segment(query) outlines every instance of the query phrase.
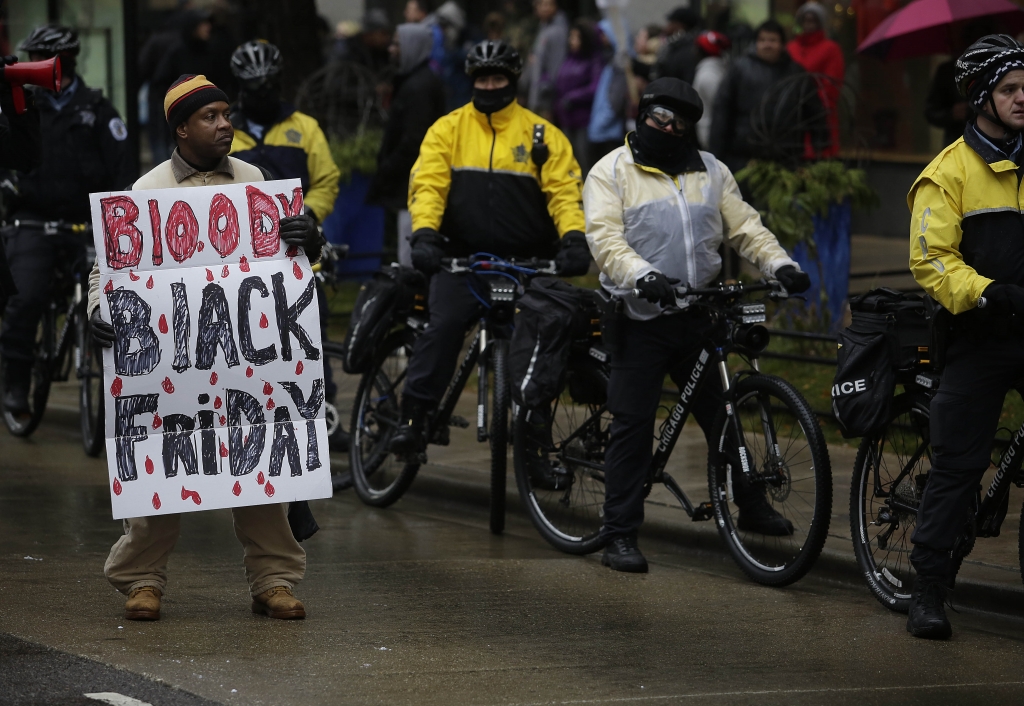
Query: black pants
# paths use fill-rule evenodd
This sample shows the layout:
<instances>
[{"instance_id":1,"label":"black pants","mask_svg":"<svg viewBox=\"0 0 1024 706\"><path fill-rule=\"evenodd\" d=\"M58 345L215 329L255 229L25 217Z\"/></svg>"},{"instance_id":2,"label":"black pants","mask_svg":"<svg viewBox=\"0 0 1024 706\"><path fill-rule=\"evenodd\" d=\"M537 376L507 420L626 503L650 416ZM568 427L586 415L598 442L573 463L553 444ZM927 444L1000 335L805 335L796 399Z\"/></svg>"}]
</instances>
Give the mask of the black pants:
<instances>
[{"instance_id":1,"label":"black pants","mask_svg":"<svg viewBox=\"0 0 1024 706\"><path fill-rule=\"evenodd\" d=\"M971 501L987 468L1004 399L1012 384L1024 377L1024 338L996 340L961 336L950 345L939 389L930 405L930 428L933 466L921 500L914 534L911 561L920 575L943 579L948 575L949 552L967 520Z\"/></svg>"},{"instance_id":2,"label":"black pants","mask_svg":"<svg viewBox=\"0 0 1024 706\"><path fill-rule=\"evenodd\" d=\"M18 291L7 302L0 331L0 352L8 360L19 360L30 364L34 357L34 348L38 326L43 312L51 295L56 266L67 263L76 268L84 267L85 246L81 236L70 234L45 235L40 228L12 228L5 231L5 246L10 269Z\"/></svg>"},{"instance_id":3,"label":"black pants","mask_svg":"<svg viewBox=\"0 0 1024 706\"><path fill-rule=\"evenodd\" d=\"M707 319L685 313L658 317L648 321L624 320L620 346L613 358L608 395L608 407L613 416L605 462L605 494L603 536L609 539L635 534L643 522L644 514L643 489L652 460L655 418L666 373L680 389L687 382L710 326ZM709 369L691 402L690 410L707 437L722 403L722 388L717 370Z\"/></svg>"},{"instance_id":4,"label":"black pants","mask_svg":"<svg viewBox=\"0 0 1024 706\"><path fill-rule=\"evenodd\" d=\"M453 377L466 333L481 316L483 306L470 291L467 280L472 275L457 275L442 271L432 276L429 287L429 324L426 330L417 340L408 367L404 394L432 405L439 402Z\"/></svg>"}]
</instances>

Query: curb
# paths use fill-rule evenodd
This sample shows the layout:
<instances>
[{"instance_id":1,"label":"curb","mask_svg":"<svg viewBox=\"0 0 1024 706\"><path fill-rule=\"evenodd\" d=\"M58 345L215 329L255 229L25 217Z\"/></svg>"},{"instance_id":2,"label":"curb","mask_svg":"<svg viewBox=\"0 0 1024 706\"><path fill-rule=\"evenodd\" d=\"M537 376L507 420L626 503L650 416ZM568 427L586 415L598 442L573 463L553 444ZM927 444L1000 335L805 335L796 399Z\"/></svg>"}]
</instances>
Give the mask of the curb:
<instances>
[{"instance_id":1,"label":"curb","mask_svg":"<svg viewBox=\"0 0 1024 706\"><path fill-rule=\"evenodd\" d=\"M712 523L670 522L657 518L645 519L642 531L644 535L680 545L689 550L711 554L732 560L730 553L723 545ZM1024 583L1014 589L1007 584L970 580L959 580L952 595L957 604L980 610L1024 616ZM419 473L407 492L414 496L485 508L489 506L490 484L459 481L432 473L425 475ZM849 554L825 547L808 575L838 581L862 588L867 595L871 595L865 583L851 549ZM528 519L516 490L509 490L506 511ZM447 467L431 463L431 468L443 471ZM704 525L710 529L699 529Z\"/></svg>"}]
</instances>

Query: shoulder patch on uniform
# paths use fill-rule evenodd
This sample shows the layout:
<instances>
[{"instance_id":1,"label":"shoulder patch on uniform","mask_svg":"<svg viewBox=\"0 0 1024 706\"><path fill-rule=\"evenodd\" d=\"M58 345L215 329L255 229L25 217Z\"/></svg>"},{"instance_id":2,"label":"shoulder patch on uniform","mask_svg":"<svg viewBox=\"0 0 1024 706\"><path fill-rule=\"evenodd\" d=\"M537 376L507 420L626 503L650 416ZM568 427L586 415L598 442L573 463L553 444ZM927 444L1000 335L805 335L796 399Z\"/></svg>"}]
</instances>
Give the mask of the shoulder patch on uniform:
<instances>
[{"instance_id":1,"label":"shoulder patch on uniform","mask_svg":"<svg viewBox=\"0 0 1024 706\"><path fill-rule=\"evenodd\" d=\"M108 127L114 139L118 141L123 141L128 137L128 133L125 123L118 117L114 117L108 122Z\"/></svg>"},{"instance_id":2,"label":"shoulder patch on uniform","mask_svg":"<svg viewBox=\"0 0 1024 706\"><path fill-rule=\"evenodd\" d=\"M524 144L520 144L512 149L513 157L514 161L518 163L526 163L528 160L528 153L526 148Z\"/></svg>"},{"instance_id":3,"label":"shoulder patch on uniform","mask_svg":"<svg viewBox=\"0 0 1024 706\"><path fill-rule=\"evenodd\" d=\"M294 129L290 129L285 132L285 137L289 142L297 144L301 142L302 137L301 133Z\"/></svg>"}]
</instances>

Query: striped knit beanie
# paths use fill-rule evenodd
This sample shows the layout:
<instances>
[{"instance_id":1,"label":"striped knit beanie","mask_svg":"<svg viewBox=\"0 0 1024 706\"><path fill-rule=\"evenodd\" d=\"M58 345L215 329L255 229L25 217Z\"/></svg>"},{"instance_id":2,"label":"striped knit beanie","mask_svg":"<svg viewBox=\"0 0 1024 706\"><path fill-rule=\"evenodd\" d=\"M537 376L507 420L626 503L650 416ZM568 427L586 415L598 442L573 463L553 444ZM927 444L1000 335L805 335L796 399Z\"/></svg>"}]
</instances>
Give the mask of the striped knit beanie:
<instances>
[{"instance_id":1,"label":"striped knit beanie","mask_svg":"<svg viewBox=\"0 0 1024 706\"><path fill-rule=\"evenodd\" d=\"M164 112L168 124L173 132L182 123L187 121L195 111L208 104L219 101L228 102L228 98L225 93L202 75L186 75L179 77L171 86L166 93L164 101Z\"/></svg>"}]
</instances>

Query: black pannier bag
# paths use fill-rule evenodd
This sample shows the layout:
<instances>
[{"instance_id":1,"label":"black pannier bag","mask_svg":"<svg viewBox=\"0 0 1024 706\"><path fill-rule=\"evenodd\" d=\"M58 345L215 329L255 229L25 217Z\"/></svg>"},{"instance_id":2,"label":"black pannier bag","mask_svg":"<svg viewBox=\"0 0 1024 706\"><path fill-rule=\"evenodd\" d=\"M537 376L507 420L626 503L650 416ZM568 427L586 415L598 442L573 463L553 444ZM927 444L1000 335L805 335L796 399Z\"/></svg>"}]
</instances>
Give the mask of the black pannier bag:
<instances>
[{"instance_id":1,"label":"black pannier bag","mask_svg":"<svg viewBox=\"0 0 1024 706\"><path fill-rule=\"evenodd\" d=\"M423 274L410 267L392 265L381 268L360 289L352 313L348 330L342 345L343 351L342 366L347 374L363 374L373 362L373 354L385 337L397 323L410 314L425 314L427 285Z\"/></svg>"},{"instance_id":2,"label":"black pannier bag","mask_svg":"<svg viewBox=\"0 0 1024 706\"><path fill-rule=\"evenodd\" d=\"M539 277L532 280L525 293L516 303L515 329L511 338L508 361L513 399L529 408L536 408L549 404L559 393L565 381L565 373L574 339L585 337L590 328L599 336L595 291L579 288L555 277ZM601 396L605 392L594 390L592 396Z\"/></svg>"},{"instance_id":3,"label":"black pannier bag","mask_svg":"<svg viewBox=\"0 0 1024 706\"><path fill-rule=\"evenodd\" d=\"M934 348L932 323L938 304L921 296L880 288L851 299L851 325L838 334L837 368L831 393L833 413L845 438L868 436L878 430L887 422L896 383L933 364L930 353Z\"/></svg>"}]
</instances>

